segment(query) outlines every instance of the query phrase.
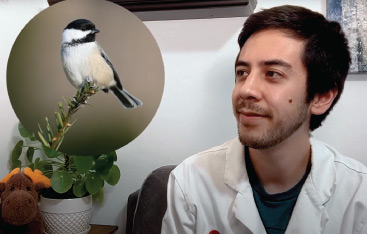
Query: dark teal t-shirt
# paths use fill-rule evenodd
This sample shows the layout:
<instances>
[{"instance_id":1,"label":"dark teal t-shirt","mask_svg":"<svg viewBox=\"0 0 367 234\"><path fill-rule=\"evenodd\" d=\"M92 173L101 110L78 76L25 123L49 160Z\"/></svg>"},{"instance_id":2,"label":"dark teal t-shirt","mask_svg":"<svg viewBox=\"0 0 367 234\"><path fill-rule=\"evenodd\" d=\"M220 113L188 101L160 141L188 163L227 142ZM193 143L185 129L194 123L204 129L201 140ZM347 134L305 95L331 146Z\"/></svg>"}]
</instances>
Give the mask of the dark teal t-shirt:
<instances>
[{"instance_id":1,"label":"dark teal t-shirt","mask_svg":"<svg viewBox=\"0 0 367 234\"><path fill-rule=\"evenodd\" d=\"M297 200L298 196L307 177L311 168L311 165L309 165L303 178L293 187L287 191L281 193L273 194L268 194L259 180L254 170L249 154L248 147L245 147L246 163L246 167L253 192L254 199L260 215L261 219L268 234L284 234L288 225L292 212Z\"/></svg>"}]
</instances>

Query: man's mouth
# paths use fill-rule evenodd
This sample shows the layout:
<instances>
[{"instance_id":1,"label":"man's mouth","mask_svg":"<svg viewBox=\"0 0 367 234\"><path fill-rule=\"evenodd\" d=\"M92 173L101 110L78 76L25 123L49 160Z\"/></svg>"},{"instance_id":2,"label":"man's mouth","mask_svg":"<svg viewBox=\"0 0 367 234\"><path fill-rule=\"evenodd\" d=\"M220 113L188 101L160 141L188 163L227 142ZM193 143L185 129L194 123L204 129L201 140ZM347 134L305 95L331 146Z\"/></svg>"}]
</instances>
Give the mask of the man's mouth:
<instances>
[{"instance_id":1,"label":"man's mouth","mask_svg":"<svg viewBox=\"0 0 367 234\"><path fill-rule=\"evenodd\" d=\"M239 115L238 119L240 123L247 125L256 125L267 119L269 117L266 115L262 115L257 113L251 112L240 112Z\"/></svg>"},{"instance_id":2,"label":"man's mouth","mask_svg":"<svg viewBox=\"0 0 367 234\"><path fill-rule=\"evenodd\" d=\"M248 124L254 124L258 122L259 121L261 121L271 117L269 113L265 110L259 107L253 108L249 108L243 107L236 110L239 116L239 120L241 123Z\"/></svg>"},{"instance_id":3,"label":"man's mouth","mask_svg":"<svg viewBox=\"0 0 367 234\"><path fill-rule=\"evenodd\" d=\"M240 111L238 112L242 115L244 115L248 117L266 117L268 116L260 113L249 111Z\"/></svg>"}]
</instances>

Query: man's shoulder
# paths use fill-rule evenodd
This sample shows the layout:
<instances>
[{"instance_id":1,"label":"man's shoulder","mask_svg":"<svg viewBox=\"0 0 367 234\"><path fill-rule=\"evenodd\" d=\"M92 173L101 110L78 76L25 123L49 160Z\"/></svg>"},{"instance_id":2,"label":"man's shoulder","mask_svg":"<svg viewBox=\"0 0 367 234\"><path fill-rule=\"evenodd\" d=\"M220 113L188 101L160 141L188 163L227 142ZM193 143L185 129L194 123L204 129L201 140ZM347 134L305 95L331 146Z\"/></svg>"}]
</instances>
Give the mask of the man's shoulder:
<instances>
[{"instance_id":1,"label":"man's shoulder","mask_svg":"<svg viewBox=\"0 0 367 234\"><path fill-rule=\"evenodd\" d=\"M335 156L334 162L347 170L350 170L358 174L361 174L367 176L367 168L365 165L358 161L352 158L344 156L340 154Z\"/></svg>"},{"instance_id":2,"label":"man's shoulder","mask_svg":"<svg viewBox=\"0 0 367 234\"><path fill-rule=\"evenodd\" d=\"M223 158L225 157L227 152L232 145L237 144L239 143L238 138L234 138L234 139L229 140L220 145L218 145L208 149L195 154L189 157L183 161L183 164L194 164L203 161L212 161L219 158Z\"/></svg>"},{"instance_id":3,"label":"man's shoulder","mask_svg":"<svg viewBox=\"0 0 367 234\"><path fill-rule=\"evenodd\" d=\"M332 160L335 166L338 171L344 171L356 174L360 174L362 176L367 176L367 169L366 165L363 164L355 159L352 158L344 155L338 151L336 149L325 143L315 139L313 139L313 145L317 146L318 150L323 152L326 155L332 158Z\"/></svg>"},{"instance_id":4,"label":"man's shoulder","mask_svg":"<svg viewBox=\"0 0 367 234\"><path fill-rule=\"evenodd\" d=\"M176 174L189 173L195 173L199 167L201 171L210 171L215 170L220 168L218 167L224 167L226 159L226 156L229 150L233 145L240 144L238 139L236 138L225 142L222 144L200 152L193 155L187 158L174 169L173 173Z\"/></svg>"},{"instance_id":5,"label":"man's shoulder","mask_svg":"<svg viewBox=\"0 0 367 234\"><path fill-rule=\"evenodd\" d=\"M205 150L196 154L192 156L191 157L191 158L196 157L206 157L204 156L209 155L223 152L227 151L229 147L237 141L239 140L236 138L227 141L220 145L212 147L212 148Z\"/></svg>"}]
</instances>

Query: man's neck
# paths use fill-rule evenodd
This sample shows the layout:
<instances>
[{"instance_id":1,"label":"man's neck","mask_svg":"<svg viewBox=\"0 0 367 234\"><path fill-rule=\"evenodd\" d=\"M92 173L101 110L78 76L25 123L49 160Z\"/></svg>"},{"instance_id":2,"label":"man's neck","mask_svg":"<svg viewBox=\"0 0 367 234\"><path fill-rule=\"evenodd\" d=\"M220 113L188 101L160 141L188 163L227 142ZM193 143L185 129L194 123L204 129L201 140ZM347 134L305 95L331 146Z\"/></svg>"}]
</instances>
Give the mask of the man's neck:
<instances>
[{"instance_id":1,"label":"man's neck","mask_svg":"<svg viewBox=\"0 0 367 234\"><path fill-rule=\"evenodd\" d=\"M249 148L250 157L255 171L259 179L267 192L271 194L285 192L295 185L301 180L306 171L307 167L310 162L311 148L308 133L296 132L285 140L274 147L265 150L261 150Z\"/></svg>"}]
</instances>

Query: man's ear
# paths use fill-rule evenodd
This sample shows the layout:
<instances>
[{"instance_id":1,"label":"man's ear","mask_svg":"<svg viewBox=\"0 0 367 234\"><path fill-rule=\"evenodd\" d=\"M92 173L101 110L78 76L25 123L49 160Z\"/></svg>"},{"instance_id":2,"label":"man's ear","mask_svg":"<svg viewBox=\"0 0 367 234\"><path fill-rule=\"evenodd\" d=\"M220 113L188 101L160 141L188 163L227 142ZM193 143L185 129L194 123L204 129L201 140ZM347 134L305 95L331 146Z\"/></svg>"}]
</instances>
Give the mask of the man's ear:
<instances>
[{"instance_id":1,"label":"man's ear","mask_svg":"<svg viewBox=\"0 0 367 234\"><path fill-rule=\"evenodd\" d=\"M329 109L338 93L339 92L335 89L334 89L322 94L316 94L312 101L311 102L311 113L314 115L319 115L323 114Z\"/></svg>"}]
</instances>

